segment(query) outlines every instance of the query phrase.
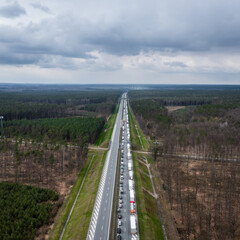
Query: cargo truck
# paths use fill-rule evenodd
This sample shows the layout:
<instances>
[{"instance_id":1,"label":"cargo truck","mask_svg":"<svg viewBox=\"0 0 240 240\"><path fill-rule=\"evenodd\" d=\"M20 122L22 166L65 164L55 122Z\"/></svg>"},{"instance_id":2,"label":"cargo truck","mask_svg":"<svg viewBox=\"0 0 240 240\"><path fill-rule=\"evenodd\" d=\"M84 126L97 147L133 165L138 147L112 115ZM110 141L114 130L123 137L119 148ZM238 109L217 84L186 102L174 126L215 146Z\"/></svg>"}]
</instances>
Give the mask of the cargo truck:
<instances>
[{"instance_id":1,"label":"cargo truck","mask_svg":"<svg viewBox=\"0 0 240 240\"><path fill-rule=\"evenodd\" d=\"M130 220L131 234L136 234L137 232L136 223L136 219L135 215L130 215Z\"/></svg>"},{"instance_id":2,"label":"cargo truck","mask_svg":"<svg viewBox=\"0 0 240 240\"><path fill-rule=\"evenodd\" d=\"M134 187L133 180L129 179L129 191L132 190L134 190Z\"/></svg>"},{"instance_id":3,"label":"cargo truck","mask_svg":"<svg viewBox=\"0 0 240 240\"><path fill-rule=\"evenodd\" d=\"M129 177L132 181L133 179L133 171L129 171Z\"/></svg>"},{"instance_id":4,"label":"cargo truck","mask_svg":"<svg viewBox=\"0 0 240 240\"><path fill-rule=\"evenodd\" d=\"M134 198L135 200L134 196L135 194L134 190L130 190L130 203L134 203Z\"/></svg>"},{"instance_id":5,"label":"cargo truck","mask_svg":"<svg viewBox=\"0 0 240 240\"><path fill-rule=\"evenodd\" d=\"M133 169L133 167L132 162L128 162L128 171L134 170Z\"/></svg>"}]
</instances>

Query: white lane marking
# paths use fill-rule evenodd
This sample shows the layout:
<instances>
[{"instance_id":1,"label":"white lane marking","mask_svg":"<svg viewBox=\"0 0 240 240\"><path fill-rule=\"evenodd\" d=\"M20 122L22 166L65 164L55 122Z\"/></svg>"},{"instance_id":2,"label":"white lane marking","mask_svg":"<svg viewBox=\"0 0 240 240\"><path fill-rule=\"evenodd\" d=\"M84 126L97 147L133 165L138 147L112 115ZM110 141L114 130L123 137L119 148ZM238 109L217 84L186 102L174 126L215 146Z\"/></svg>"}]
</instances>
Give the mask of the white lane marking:
<instances>
[{"instance_id":1,"label":"white lane marking","mask_svg":"<svg viewBox=\"0 0 240 240\"><path fill-rule=\"evenodd\" d=\"M103 221L105 218L105 214L103 217Z\"/></svg>"}]
</instances>

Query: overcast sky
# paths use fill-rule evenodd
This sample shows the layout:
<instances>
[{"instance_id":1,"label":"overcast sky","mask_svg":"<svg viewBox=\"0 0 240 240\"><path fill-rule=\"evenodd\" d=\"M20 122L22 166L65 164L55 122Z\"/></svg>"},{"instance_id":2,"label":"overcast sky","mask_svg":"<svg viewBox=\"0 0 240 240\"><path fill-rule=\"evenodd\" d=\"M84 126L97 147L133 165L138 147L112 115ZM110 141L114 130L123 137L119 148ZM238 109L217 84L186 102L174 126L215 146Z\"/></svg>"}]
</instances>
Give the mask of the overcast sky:
<instances>
[{"instance_id":1,"label":"overcast sky","mask_svg":"<svg viewBox=\"0 0 240 240\"><path fill-rule=\"evenodd\" d=\"M0 83L7 83L127 83L162 84L181 83L186 84L193 83L240 84L240 0L234 0L150 0L146 1L138 0L88 0L18 0L1 0L0 5Z\"/></svg>"}]
</instances>

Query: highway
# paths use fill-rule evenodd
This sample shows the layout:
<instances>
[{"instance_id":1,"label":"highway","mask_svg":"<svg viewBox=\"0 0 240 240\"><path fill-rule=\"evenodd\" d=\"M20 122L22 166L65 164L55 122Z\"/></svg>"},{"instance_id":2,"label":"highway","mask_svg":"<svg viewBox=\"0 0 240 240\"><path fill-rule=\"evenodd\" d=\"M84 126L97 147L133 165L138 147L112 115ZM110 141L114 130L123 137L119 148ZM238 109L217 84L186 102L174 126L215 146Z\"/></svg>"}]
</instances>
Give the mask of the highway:
<instances>
[{"instance_id":1,"label":"highway","mask_svg":"<svg viewBox=\"0 0 240 240\"><path fill-rule=\"evenodd\" d=\"M131 239L130 220L130 205L129 186L129 182L128 184L129 178L128 168L127 149L127 142L128 144L127 135L127 128L126 126L127 118L125 113L123 116L123 118L125 121L124 125L125 129L123 131L122 136L124 136L124 140L122 140L122 150L123 156L122 158L124 162L124 168L123 177L124 177L122 181L123 183L123 189L124 193L122 194L118 194L122 196L123 203L122 204L122 208L120 208L120 213L122 216L121 222L122 222L121 226L117 226L120 228L121 228L121 235L122 239L126 240L130 240Z\"/></svg>"},{"instance_id":2,"label":"highway","mask_svg":"<svg viewBox=\"0 0 240 240\"><path fill-rule=\"evenodd\" d=\"M116 119L111 139L111 142L109 150L107 154L97 194L92 214L86 239L89 240L95 239L96 240L105 240L109 239L111 219L113 198L114 192L117 161L119 145L120 130L121 126L121 121L123 106L123 98L121 100L118 113ZM125 96L125 94L122 95Z\"/></svg>"},{"instance_id":3,"label":"highway","mask_svg":"<svg viewBox=\"0 0 240 240\"><path fill-rule=\"evenodd\" d=\"M135 184L134 179L133 167L133 163L131 151L131 147L130 132L128 114L128 108L127 97L124 102L123 121L122 135L121 148L121 157L120 180L119 203L119 207L118 211L121 216L121 224L118 223L117 239L126 240L139 240L138 229L138 217L137 213Z\"/></svg>"}]
</instances>

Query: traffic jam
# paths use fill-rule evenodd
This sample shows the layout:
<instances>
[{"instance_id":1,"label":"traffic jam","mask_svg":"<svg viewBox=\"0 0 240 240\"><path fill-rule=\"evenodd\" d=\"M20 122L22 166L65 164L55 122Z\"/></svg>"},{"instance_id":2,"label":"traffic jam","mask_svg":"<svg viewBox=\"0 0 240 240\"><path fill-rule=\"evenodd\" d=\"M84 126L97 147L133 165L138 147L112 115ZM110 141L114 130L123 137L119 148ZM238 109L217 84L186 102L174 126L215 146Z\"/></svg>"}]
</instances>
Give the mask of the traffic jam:
<instances>
[{"instance_id":1,"label":"traffic jam","mask_svg":"<svg viewBox=\"0 0 240 240\"><path fill-rule=\"evenodd\" d=\"M124 99L123 111L122 130L122 137L120 145L121 147L121 162L120 166L119 197L119 202L117 211L118 215L117 238L118 240L125 239L132 239L130 240L138 239L137 228L137 221L136 204L135 200L136 198L135 193L134 178L133 167L133 163L131 151L130 132L129 125L128 112L127 101L128 100ZM124 224L127 225L129 226L124 226Z\"/></svg>"}]
</instances>

